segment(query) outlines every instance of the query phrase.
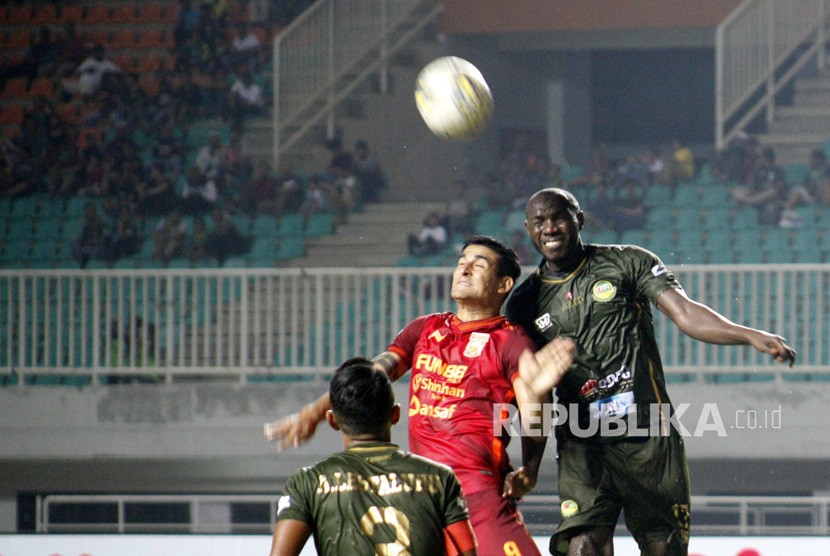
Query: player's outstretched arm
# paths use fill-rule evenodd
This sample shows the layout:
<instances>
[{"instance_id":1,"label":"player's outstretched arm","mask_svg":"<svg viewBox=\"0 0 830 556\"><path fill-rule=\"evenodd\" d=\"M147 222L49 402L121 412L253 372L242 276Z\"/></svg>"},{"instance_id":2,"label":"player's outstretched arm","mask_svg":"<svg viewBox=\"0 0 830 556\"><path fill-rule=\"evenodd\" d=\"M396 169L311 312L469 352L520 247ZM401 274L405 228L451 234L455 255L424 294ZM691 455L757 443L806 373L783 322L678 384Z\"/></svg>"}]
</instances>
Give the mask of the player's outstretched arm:
<instances>
[{"instance_id":1,"label":"player's outstretched arm","mask_svg":"<svg viewBox=\"0 0 830 556\"><path fill-rule=\"evenodd\" d=\"M506 476L503 487L503 495L515 498L521 498L535 487L547 439L544 431L539 434L524 430L525 423L529 423L534 414L542 410L542 404L552 400L552 388L557 384L572 365L575 345L571 339L556 338L535 353L526 350L519 359L519 376L514 380L513 384L524 433L522 440L522 457L523 465ZM541 419L534 419L536 423Z\"/></svg>"},{"instance_id":2,"label":"player's outstretched arm","mask_svg":"<svg viewBox=\"0 0 830 556\"><path fill-rule=\"evenodd\" d=\"M329 394L325 393L314 401L304 406L300 411L273 422L265 423L264 428L265 438L270 442L274 442L280 452L290 447L297 447L311 438L316 431L317 425L325 419L326 411L331 408Z\"/></svg>"},{"instance_id":3,"label":"player's outstretched arm","mask_svg":"<svg viewBox=\"0 0 830 556\"><path fill-rule=\"evenodd\" d=\"M769 354L778 363L788 363L791 368L795 361L796 351L786 344L783 337L764 331L736 324L707 306L688 298L683 291L671 289L661 294L657 302L657 307L665 314L686 334L698 340L713 344L728 345L750 345L760 352Z\"/></svg>"},{"instance_id":4,"label":"player's outstretched arm","mask_svg":"<svg viewBox=\"0 0 830 556\"><path fill-rule=\"evenodd\" d=\"M265 423L264 428L264 436L270 442L274 442L280 452L290 447L296 447L306 442L315 434L318 424L325 419L326 412L331 408L329 394L325 393L314 401L304 406L300 411L273 422ZM373 361L375 368L384 372L394 381L402 375L402 360L397 354L386 351L376 357Z\"/></svg>"}]
</instances>

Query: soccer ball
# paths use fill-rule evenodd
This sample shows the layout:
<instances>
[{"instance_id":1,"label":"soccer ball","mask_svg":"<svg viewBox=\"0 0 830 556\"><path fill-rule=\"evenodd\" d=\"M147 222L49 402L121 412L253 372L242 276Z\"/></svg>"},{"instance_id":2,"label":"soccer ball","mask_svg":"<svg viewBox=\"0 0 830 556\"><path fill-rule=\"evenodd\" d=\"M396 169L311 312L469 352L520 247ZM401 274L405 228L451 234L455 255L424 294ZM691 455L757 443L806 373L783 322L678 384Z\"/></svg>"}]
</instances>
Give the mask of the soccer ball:
<instances>
[{"instance_id":1,"label":"soccer ball","mask_svg":"<svg viewBox=\"0 0 830 556\"><path fill-rule=\"evenodd\" d=\"M480 133L485 129L493 114L494 102L490 91L480 71L471 63L458 57L448 56L436 59L425 66L418 75L415 99L418 110L426 125L435 134L446 139L468 139Z\"/></svg>"}]
</instances>

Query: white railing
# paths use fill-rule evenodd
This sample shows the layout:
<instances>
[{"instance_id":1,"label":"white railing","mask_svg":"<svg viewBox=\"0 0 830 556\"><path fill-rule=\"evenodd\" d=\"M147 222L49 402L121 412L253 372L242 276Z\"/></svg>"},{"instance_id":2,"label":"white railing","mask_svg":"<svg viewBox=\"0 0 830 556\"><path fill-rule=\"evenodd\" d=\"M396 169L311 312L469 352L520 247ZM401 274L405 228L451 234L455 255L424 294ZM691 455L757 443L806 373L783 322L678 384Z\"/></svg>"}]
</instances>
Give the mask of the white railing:
<instances>
[{"instance_id":1,"label":"white railing","mask_svg":"<svg viewBox=\"0 0 830 556\"><path fill-rule=\"evenodd\" d=\"M716 123L716 147L720 149L739 131L745 127L761 110L766 110L767 123L773 122L775 95L809 60L816 59L819 67L823 67L826 20L828 5L827 0L746 0L716 29Z\"/></svg>"},{"instance_id":2,"label":"white railing","mask_svg":"<svg viewBox=\"0 0 830 556\"><path fill-rule=\"evenodd\" d=\"M329 137L334 135L334 107L356 88L374 71L381 69L381 79L385 78L385 66L390 55L415 36L419 30L434 20L442 7L434 0L318 0L274 39L273 52L273 121L274 167L278 165L282 152L295 143L324 117L328 116L327 131Z\"/></svg>"},{"instance_id":3,"label":"white railing","mask_svg":"<svg viewBox=\"0 0 830 556\"><path fill-rule=\"evenodd\" d=\"M276 519L278 495L230 495L47 495L36 498L36 531L40 533L184 533L200 534L221 533L255 533L270 534ZM771 496L692 496L693 535L805 535L814 536L830 534L828 515L830 496L775 497ZM527 525L533 535L547 535L553 532L561 518L559 511L559 497L555 495L534 494L526 497L520 505ZM230 509L232 505L245 510L246 520L234 522ZM176 518L159 519L160 515L175 514Z\"/></svg>"},{"instance_id":4,"label":"white railing","mask_svg":"<svg viewBox=\"0 0 830 556\"><path fill-rule=\"evenodd\" d=\"M0 270L0 369L16 373L23 385L27 376L49 374L71 376L150 375L171 381L180 376L221 376L243 381L259 375L323 375L350 356L380 354L404 324L421 314L455 308L449 296L451 268L368 268L358 269L43 270ZM785 335L800 354L796 371L803 373L830 372L830 265L777 265L680 266L674 270L690 296L719 310L731 320ZM687 338L655 309L656 333L667 373L780 373L782 368L749 347L712 346Z\"/></svg>"}]
</instances>

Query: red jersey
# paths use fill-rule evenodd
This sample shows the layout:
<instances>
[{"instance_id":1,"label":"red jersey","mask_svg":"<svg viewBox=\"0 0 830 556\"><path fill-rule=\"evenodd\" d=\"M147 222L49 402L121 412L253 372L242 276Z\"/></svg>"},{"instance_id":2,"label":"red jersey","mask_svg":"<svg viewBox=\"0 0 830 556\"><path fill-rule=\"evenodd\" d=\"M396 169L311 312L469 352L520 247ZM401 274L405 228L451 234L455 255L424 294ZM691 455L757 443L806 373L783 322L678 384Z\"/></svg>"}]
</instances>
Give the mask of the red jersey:
<instances>
[{"instance_id":1,"label":"red jersey","mask_svg":"<svg viewBox=\"0 0 830 556\"><path fill-rule=\"evenodd\" d=\"M460 322L452 312L422 316L412 321L397 336L387 350L403 358L403 368L411 368L409 411L409 449L414 453L448 465L455 471L466 495L492 488L501 491L504 476L511 470L505 448L510 437L499 438L493 436L493 418L494 404L514 401L512 381L518 371L518 358L525 349L535 350L533 342L520 327L514 325L501 316L473 322Z\"/></svg>"}]
</instances>

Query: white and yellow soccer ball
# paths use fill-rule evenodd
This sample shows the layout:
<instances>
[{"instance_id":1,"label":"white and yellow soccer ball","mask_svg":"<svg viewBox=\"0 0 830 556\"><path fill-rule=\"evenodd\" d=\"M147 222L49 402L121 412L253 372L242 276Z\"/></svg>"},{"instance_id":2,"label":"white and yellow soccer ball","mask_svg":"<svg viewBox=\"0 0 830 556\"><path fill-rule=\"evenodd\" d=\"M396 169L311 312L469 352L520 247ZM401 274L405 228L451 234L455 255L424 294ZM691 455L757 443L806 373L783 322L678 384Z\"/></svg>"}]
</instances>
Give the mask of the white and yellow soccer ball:
<instances>
[{"instance_id":1,"label":"white and yellow soccer ball","mask_svg":"<svg viewBox=\"0 0 830 556\"><path fill-rule=\"evenodd\" d=\"M418 75L415 96L417 108L427 127L435 134L443 138L459 140L471 138L485 130L493 115L494 103L490 90L482 74L472 63L458 57L448 56L435 59L426 65Z\"/></svg>"}]
</instances>

